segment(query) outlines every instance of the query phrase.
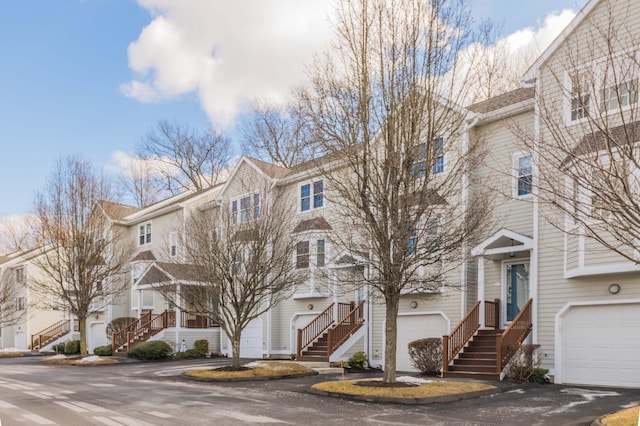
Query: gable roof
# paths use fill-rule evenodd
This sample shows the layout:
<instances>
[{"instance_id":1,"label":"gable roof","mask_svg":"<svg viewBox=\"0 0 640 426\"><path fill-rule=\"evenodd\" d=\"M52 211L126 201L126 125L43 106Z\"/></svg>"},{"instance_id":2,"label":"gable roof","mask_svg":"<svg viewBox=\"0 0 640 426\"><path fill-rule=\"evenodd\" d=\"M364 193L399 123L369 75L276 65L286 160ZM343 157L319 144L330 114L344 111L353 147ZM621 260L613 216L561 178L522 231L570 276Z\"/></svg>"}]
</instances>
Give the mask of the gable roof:
<instances>
[{"instance_id":1,"label":"gable roof","mask_svg":"<svg viewBox=\"0 0 640 426\"><path fill-rule=\"evenodd\" d=\"M199 281L200 273L200 268L194 265L182 264L163 262L155 262L149 266L135 284L135 287L156 285L160 284L190 283L194 283Z\"/></svg>"},{"instance_id":2,"label":"gable roof","mask_svg":"<svg viewBox=\"0 0 640 426\"><path fill-rule=\"evenodd\" d=\"M498 110L518 103L533 99L535 94L535 88L531 87L526 87L517 89L474 104L468 107L469 110L477 113L484 114Z\"/></svg>"},{"instance_id":3,"label":"gable roof","mask_svg":"<svg viewBox=\"0 0 640 426\"><path fill-rule=\"evenodd\" d=\"M525 73L521 80L526 83L530 83L535 80L537 72L544 63L551 57L567 38L570 35L595 7L601 0L590 0L576 15L573 19L538 58L530 68Z\"/></svg>"},{"instance_id":4,"label":"gable roof","mask_svg":"<svg viewBox=\"0 0 640 426\"><path fill-rule=\"evenodd\" d=\"M577 145L573 149L569 155L564 159L563 164L571 163L571 159L587 154L599 151L623 146L640 141L640 120L635 122L595 131L585 134Z\"/></svg>"},{"instance_id":5,"label":"gable roof","mask_svg":"<svg viewBox=\"0 0 640 426\"><path fill-rule=\"evenodd\" d=\"M109 201L105 200L98 200L96 203L99 205L108 217L110 219L114 220L118 220L137 212L142 209L136 207L119 203Z\"/></svg>"},{"instance_id":6,"label":"gable roof","mask_svg":"<svg viewBox=\"0 0 640 426\"><path fill-rule=\"evenodd\" d=\"M322 231L323 230L332 230L331 225L321 216L310 219L301 221L296 226L292 232L294 234L309 231L318 230Z\"/></svg>"}]
</instances>

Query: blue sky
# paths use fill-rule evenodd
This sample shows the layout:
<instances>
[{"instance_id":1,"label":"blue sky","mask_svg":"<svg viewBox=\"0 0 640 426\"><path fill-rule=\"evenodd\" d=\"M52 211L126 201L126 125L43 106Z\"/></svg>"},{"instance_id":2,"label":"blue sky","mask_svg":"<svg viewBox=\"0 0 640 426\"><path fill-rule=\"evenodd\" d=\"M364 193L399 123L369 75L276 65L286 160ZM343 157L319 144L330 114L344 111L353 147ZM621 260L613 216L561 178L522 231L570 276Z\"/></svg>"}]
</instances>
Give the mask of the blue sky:
<instances>
[{"instance_id":1,"label":"blue sky","mask_svg":"<svg viewBox=\"0 0 640 426\"><path fill-rule=\"evenodd\" d=\"M22 0L3 2L0 18L0 48L3 56L0 71L0 145L5 153L0 158L0 217L29 212L35 192L42 188L58 156L80 153L99 167L114 164L114 152L132 152L136 142L160 120L170 119L204 129L213 117L230 131L253 93L262 96L284 94L287 85L300 81L304 62L310 62L309 52L323 45L328 30L320 13L326 0L249 0L232 2L217 0ZM505 35L526 27L540 28L549 12L568 8L577 11L586 0L472 0L475 16L501 22ZM212 57L212 52L226 52L224 64Z\"/></svg>"}]
</instances>

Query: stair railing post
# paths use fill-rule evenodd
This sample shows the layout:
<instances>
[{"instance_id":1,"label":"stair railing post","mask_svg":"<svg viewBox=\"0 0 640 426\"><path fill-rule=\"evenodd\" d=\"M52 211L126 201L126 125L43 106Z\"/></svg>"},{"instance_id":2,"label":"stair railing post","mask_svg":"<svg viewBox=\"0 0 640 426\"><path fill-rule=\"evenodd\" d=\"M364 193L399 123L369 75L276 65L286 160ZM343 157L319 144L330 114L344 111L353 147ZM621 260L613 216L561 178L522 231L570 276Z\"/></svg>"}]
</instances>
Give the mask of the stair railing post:
<instances>
[{"instance_id":1,"label":"stair railing post","mask_svg":"<svg viewBox=\"0 0 640 426\"><path fill-rule=\"evenodd\" d=\"M443 339L443 356L442 361L443 359L443 364L442 369L443 373L448 372L449 358L449 336L444 334Z\"/></svg>"},{"instance_id":2,"label":"stair railing post","mask_svg":"<svg viewBox=\"0 0 640 426\"><path fill-rule=\"evenodd\" d=\"M302 329L297 329L297 355L300 356L302 351Z\"/></svg>"},{"instance_id":3,"label":"stair railing post","mask_svg":"<svg viewBox=\"0 0 640 426\"><path fill-rule=\"evenodd\" d=\"M502 334L497 334L496 337L496 372L497 374L501 374L502 366Z\"/></svg>"},{"instance_id":4,"label":"stair railing post","mask_svg":"<svg viewBox=\"0 0 640 426\"><path fill-rule=\"evenodd\" d=\"M131 348L132 338L132 334L134 334L130 331L128 331L127 334L127 350L128 352Z\"/></svg>"},{"instance_id":5,"label":"stair railing post","mask_svg":"<svg viewBox=\"0 0 640 426\"><path fill-rule=\"evenodd\" d=\"M333 332L332 334L333 329L330 328L328 331L327 336L327 350L326 356L330 356L332 349L332 348L333 342L332 344L333 336Z\"/></svg>"},{"instance_id":6,"label":"stair railing post","mask_svg":"<svg viewBox=\"0 0 640 426\"><path fill-rule=\"evenodd\" d=\"M495 329L500 329L500 309L501 311L500 303L500 299L495 299Z\"/></svg>"}]
</instances>

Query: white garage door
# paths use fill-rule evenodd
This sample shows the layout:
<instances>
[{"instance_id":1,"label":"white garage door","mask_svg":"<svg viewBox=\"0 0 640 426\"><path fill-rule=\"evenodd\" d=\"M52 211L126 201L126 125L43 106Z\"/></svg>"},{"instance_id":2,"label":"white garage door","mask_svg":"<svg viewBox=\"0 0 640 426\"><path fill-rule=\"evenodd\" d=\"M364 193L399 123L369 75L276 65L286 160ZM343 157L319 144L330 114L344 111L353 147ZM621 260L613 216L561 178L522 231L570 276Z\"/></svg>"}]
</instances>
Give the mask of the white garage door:
<instances>
[{"instance_id":1,"label":"white garage door","mask_svg":"<svg viewBox=\"0 0 640 426\"><path fill-rule=\"evenodd\" d=\"M258 318L252 320L244 330L241 335L240 346L240 357L245 358L262 358L262 319Z\"/></svg>"},{"instance_id":2,"label":"white garage door","mask_svg":"<svg viewBox=\"0 0 640 426\"><path fill-rule=\"evenodd\" d=\"M413 372L417 371L412 364L408 349L408 343L415 340L425 338L436 337L441 338L444 334L448 333L446 320L441 314L420 314L416 315L402 315L398 317L398 334L396 360L396 365L397 371Z\"/></svg>"},{"instance_id":3,"label":"white garage door","mask_svg":"<svg viewBox=\"0 0 640 426\"><path fill-rule=\"evenodd\" d=\"M640 304L635 304L624 304L572 307L563 317L561 327L562 382L570 384L584 384L640 387Z\"/></svg>"},{"instance_id":4,"label":"white garage door","mask_svg":"<svg viewBox=\"0 0 640 426\"><path fill-rule=\"evenodd\" d=\"M106 345L109 343L106 336L106 326L105 322L94 322L90 324L89 329L87 347L89 353L93 353L93 350L97 347Z\"/></svg>"}]
</instances>

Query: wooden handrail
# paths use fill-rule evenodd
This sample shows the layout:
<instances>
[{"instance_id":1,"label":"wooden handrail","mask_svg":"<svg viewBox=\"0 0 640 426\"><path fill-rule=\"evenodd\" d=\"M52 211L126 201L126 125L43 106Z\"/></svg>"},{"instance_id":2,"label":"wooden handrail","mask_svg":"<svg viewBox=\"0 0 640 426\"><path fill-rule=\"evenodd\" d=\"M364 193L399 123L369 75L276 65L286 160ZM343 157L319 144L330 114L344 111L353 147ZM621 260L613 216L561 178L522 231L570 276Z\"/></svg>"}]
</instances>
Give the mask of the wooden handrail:
<instances>
[{"instance_id":1,"label":"wooden handrail","mask_svg":"<svg viewBox=\"0 0 640 426\"><path fill-rule=\"evenodd\" d=\"M151 311L145 313L138 319L133 321L123 328L113 333L112 334L112 352L114 353L121 347L127 343L128 339L128 333L133 331L140 327L144 323L148 321L151 317Z\"/></svg>"},{"instance_id":2,"label":"wooden handrail","mask_svg":"<svg viewBox=\"0 0 640 426\"><path fill-rule=\"evenodd\" d=\"M456 326L450 334L443 336L443 372L447 372L449 365L466 344L473 336L480 326L479 317L480 319L480 301L477 301L460 322Z\"/></svg>"},{"instance_id":3,"label":"wooden handrail","mask_svg":"<svg viewBox=\"0 0 640 426\"><path fill-rule=\"evenodd\" d=\"M70 320L62 320L36 333L31 336L31 346L32 350L38 350L60 337L70 332L71 331ZM74 331L79 331L79 325L77 319L74 323Z\"/></svg>"},{"instance_id":4,"label":"wooden handrail","mask_svg":"<svg viewBox=\"0 0 640 426\"><path fill-rule=\"evenodd\" d=\"M165 329L168 328L169 322L169 311L165 310L165 311L150 318L151 319L134 330L127 333L127 350L129 350L136 344L144 341Z\"/></svg>"},{"instance_id":5,"label":"wooden handrail","mask_svg":"<svg viewBox=\"0 0 640 426\"><path fill-rule=\"evenodd\" d=\"M496 336L496 372L500 374L506 365L516 352L518 348L532 329L532 299L529 299L525 305L507 328L505 329L503 333Z\"/></svg>"},{"instance_id":6,"label":"wooden handrail","mask_svg":"<svg viewBox=\"0 0 640 426\"><path fill-rule=\"evenodd\" d=\"M351 308L338 323L329 329L327 339L327 356L329 356L338 348L363 324L364 320L363 311L364 301L362 301L357 305L354 303L348 304Z\"/></svg>"},{"instance_id":7,"label":"wooden handrail","mask_svg":"<svg viewBox=\"0 0 640 426\"><path fill-rule=\"evenodd\" d=\"M485 327L491 327L495 329L500 329L500 299L496 299L493 301L485 301Z\"/></svg>"},{"instance_id":8,"label":"wooden handrail","mask_svg":"<svg viewBox=\"0 0 640 426\"><path fill-rule=\"evenodd\" d=\"M297 330L297 355L300 356L303 350L311 344L318 337L334 323L333 312L334 303L332 303L323 311L318 315L305 327Z\"/></svg>"}]
</instances>

